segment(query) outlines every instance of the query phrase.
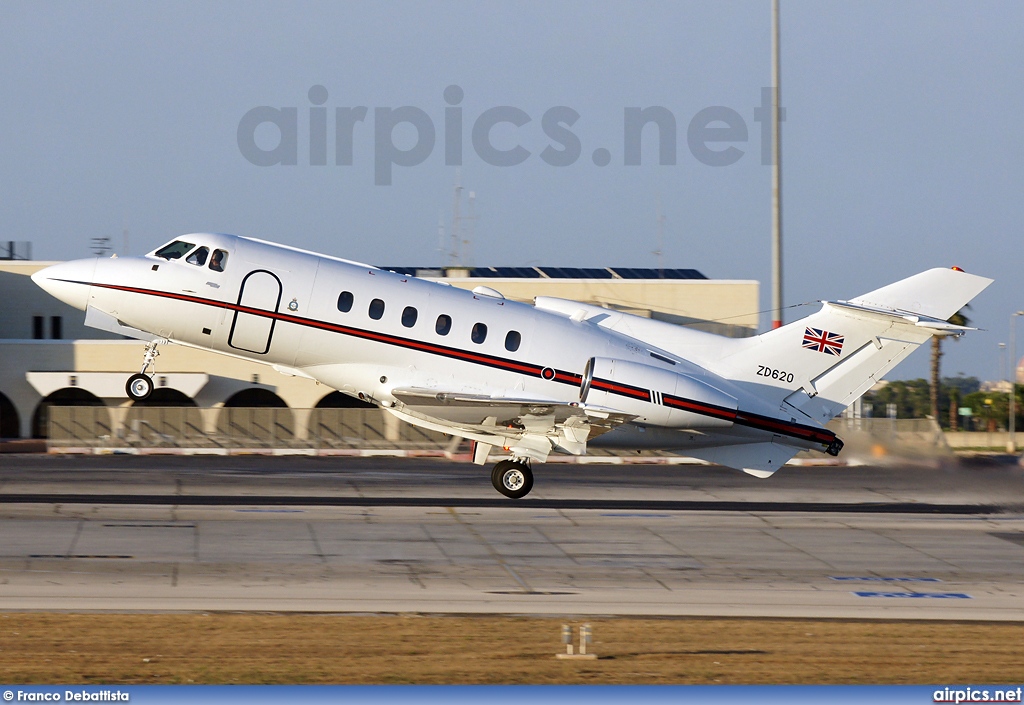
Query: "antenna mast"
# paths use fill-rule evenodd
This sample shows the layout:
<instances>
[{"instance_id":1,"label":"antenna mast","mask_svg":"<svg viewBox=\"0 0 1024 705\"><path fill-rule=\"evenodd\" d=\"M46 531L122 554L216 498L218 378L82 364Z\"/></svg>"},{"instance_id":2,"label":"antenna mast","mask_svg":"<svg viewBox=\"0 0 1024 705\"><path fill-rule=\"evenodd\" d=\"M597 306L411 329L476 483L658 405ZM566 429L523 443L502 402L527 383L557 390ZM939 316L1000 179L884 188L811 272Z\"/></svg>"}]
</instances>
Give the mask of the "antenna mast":
<instances>
[{"instance_id":1,"label":"antenna mast","mask_svg":"<svg viewBox=\"0 0 1024 705\"><path fill-rule=\"evenodd\" d=\"M656 257L658 265L659 278L664 278L664 231L665 217L662 208L661 197L659 193L657 196L656 226L657 238L657 248L653 253Z\"/></svg>"},{"instance_id":2,"label":"antenna mast","mask_svg":"<svg viewBox=\"0 0 1024 705\"><path fill-rule=\"evenodd\" d=\"M461 224L460 205L462 188L461 183L461 168L456 168L455 182L453 196L453 212L451 234L451 242L450 261L453 266L457 266L461 264L461 244L460 228Z\"/></svg>"}]
</instances>

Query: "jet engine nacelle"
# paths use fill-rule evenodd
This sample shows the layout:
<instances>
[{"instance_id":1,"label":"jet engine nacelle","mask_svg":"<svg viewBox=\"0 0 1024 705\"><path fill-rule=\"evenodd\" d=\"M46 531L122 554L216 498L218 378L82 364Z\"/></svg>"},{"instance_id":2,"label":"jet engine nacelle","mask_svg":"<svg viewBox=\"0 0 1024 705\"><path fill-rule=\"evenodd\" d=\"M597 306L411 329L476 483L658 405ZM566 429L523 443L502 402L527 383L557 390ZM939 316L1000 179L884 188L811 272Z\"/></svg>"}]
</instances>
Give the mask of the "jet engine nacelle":
<instances>
[{"instance_id":1,"label":"jet engine nacelle","mask_svg":"<svg viewBox=\"0 0 1024 705\"><path fill-rule=\"evenodd\" d=\"M692 376L635 362L616 359L590 358L585 368L581 391L581 403L610 408L638 416L636 422L672 428L716 429L732 427L738 405L736 398Z\"/></svg>"}]
</instances>

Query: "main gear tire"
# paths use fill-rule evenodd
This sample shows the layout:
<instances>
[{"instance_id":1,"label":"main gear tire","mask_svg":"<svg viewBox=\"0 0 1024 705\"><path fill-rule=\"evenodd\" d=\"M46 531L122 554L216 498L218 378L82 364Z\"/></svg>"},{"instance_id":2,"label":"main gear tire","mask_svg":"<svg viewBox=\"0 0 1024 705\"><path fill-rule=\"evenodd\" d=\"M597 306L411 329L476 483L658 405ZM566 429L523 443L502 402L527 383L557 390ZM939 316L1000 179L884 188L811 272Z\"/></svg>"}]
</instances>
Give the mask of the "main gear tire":
<instances>
[{"instance_id":1,"label":"main gear tire","mask_svg":"<svg viewBox=\"0 0 1024 705\"><path fill-rule=\"evenodd\" d=\"M533 486L533 475L529 467L524 463L508 460L497 463L492 473L492 484L499 493L511 499L519 499L525 497L531 490Z\"/></svg>"}]
</instances>

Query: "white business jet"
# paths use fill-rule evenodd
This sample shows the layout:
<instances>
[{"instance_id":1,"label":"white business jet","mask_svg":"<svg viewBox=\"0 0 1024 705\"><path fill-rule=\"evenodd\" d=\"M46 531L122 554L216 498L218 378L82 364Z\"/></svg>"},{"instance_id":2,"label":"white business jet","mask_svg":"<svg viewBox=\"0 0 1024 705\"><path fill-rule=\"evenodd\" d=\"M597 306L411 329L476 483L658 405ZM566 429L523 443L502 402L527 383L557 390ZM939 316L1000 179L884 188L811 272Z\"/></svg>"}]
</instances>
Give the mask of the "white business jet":
<instances>
[{"instance_id":1,"label":"white business jet","mask_svg":"<svg viewBox=\"0 0 1024 705\"><path fill-rule=\"evenodd\" d=\"M154 387L149 372L159 345L172 342L266 363L282 373L307 377L375 405L409 423L475 441L474 461L483 465L494 448L507 456L493 468L492 483L503 496L520 499L533 488L532 461L544 462L552 452L581 455L590 447L670 450L766 478L805 448L837 456L844 443L824 426L933 334L960 335L966 330L946 321L992 281L954 268L929 270L851 300L824 302L818 313L753 338L732 339L564 299L538 297L532 305L509 300L486 286L471 291L260 240L221 234L192 234L177 239L143 256L69 261L37 272L32 279L55 297L86 312L86 325L150 341L139 373L128 378L126 392L134 400L146 399Z\"/></svg>"}]
</instances>

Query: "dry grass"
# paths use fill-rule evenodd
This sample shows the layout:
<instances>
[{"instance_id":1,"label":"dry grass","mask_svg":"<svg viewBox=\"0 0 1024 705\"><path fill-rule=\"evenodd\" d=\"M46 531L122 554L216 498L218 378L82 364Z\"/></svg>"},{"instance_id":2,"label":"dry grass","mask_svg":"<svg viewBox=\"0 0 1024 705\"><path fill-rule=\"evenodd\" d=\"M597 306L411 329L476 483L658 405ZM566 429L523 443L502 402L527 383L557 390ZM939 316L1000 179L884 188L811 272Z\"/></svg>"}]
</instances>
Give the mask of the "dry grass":
<instances>
[{"instance_id":1,"label":"dry grass","mask_svg":"<svg viewBox=\"0 0 1024 705\"><path fill-rule=\"evenodd\" d=\"M1024 624L726 619L591 619L597 661L560 662L553 657L560 650L560 619L499 617L355 616L264 614L90 614L10 613L0 615L0 682L92 684L191 683L387 684L624 683L702 684L721 683L1021 683L1024 679L1020 645L1024 640Z\"/></svg>"}]
</instances>

